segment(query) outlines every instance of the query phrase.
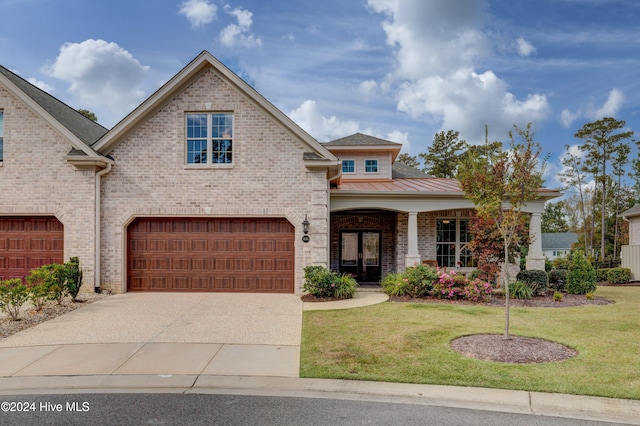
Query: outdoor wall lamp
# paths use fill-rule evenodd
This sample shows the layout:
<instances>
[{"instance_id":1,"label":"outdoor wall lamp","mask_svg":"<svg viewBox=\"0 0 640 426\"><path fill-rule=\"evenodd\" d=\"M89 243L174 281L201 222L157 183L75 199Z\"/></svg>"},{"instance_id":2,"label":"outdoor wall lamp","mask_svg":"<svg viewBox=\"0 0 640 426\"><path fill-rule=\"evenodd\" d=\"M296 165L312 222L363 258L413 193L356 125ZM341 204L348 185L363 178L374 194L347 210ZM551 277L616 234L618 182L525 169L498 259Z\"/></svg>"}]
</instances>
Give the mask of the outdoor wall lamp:
<instances>
[{"instance_id":1,"label":"outdoor wall lamp","mask_svg":"<svg viewBox=\"0 0 640 426\"><path fill-rule=\"evenodd\" d=\"M305 235L302 237L302 241L306 243L310 241L310 237L308 236L309 228L310 223L307 218L307 216L305 213L305 218L303 222L302 223L303 227L303 231Z\"/></svg>"}]
</instances>

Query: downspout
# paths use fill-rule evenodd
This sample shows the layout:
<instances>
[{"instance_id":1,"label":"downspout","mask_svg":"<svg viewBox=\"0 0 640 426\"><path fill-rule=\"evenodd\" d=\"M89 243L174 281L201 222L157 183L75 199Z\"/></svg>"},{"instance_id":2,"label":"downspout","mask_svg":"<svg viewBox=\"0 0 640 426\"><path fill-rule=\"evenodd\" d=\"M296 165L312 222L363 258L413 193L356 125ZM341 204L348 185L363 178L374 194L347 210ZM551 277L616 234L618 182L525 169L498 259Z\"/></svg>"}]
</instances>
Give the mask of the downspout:
<instances>
[{"instance_id":1,"label":"downspout","mask_svg":"<svg viewBox=\"0 0 640 426\"><path fill-rule=\"evenodd\" d=\"M100 238L101 232L101 177L111 171L112 167L112 161L108 161L105 168L96 173L95 188L95 243L94 252L95 256L94 261L94 289L96 293L100 293L101 253L101 242Z\"/></svg>"}]
</instances>

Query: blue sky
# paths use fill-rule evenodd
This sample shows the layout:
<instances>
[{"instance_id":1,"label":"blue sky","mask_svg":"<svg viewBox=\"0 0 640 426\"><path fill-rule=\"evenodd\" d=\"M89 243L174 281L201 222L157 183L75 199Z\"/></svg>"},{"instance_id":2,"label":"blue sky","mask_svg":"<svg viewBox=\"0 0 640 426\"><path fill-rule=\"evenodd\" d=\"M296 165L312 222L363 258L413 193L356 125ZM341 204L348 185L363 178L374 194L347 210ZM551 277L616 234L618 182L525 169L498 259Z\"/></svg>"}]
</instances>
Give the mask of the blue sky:
<instances>
[{"instance_id":1,"label":"blue sky","mask_svg":"<svg viewBox=\"0 0 640 426\"><path fill-rule=\"evenodd\" d=\"M106 128L116 123L204 49L214 55L321 142L361 132L403 143L405 151L414 155L427 150L437 130L458 130L465 140L476 143L483 141L485 123L489 126L491 139L505 140L508 129L531 122L549 160L547 187L559 187L556 175L565 144L576 145L574 134L585 123L608 115L626 121L628 128L640 133L640 25L640 1L634 0L293 0L171 1L167 0L105 1L67 0L0 0L3 22L0 28L0 63L75 108L93 110Z\"/></svg>"}]
</instances>

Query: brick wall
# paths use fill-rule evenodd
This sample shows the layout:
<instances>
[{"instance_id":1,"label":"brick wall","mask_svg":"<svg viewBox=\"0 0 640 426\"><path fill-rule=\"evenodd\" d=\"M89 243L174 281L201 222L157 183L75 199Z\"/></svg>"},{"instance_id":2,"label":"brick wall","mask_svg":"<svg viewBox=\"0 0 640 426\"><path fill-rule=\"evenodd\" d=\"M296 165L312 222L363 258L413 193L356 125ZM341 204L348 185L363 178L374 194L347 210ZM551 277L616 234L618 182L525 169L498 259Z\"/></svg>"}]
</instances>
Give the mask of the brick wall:
<instances>
[{"instance_id":1,"label":"brick wall","mask_svg":"<svg viewBox=\"0 0 640 426\"><path fill-rule=\"evenodd\" d=\"M81 291L93 291L94 279L94 173L90 171L78 171L64 159L72 147L70 143L43 119L37 115L25 104L0 86L0 108L4 113L4 159L0 167L0 215L46 215L55 216L64 226L64 254L66 262L70 256L78 256L84 273L83 287Z\"/></svg>"},{"instance_id":2,"label":"brick wall","mask_svg":"<svg viewBox=\"0 0 640 426\"><path fill-rule=\"evenodd\" d=\"M303 152L308 149L285 128L250 100L228 85L211 70L207 70L157 112L153 114L133 132L126 136L110 154L116 162L112 172L103 177L102 192L102 287L118 293L126 290L125 276L126 226L137 216L271 216L286 217L296 228L295 246L296 258L296 292L301 292L304 265L313 263L327 265L328 191L325 171L311 171L303 165ZM185 166L185 111L230 111L234 113L233 166L219 168L196 169ZM302 225L305 215L309 215L311 242L302 243Z\"/></svg>"}]
</instances>

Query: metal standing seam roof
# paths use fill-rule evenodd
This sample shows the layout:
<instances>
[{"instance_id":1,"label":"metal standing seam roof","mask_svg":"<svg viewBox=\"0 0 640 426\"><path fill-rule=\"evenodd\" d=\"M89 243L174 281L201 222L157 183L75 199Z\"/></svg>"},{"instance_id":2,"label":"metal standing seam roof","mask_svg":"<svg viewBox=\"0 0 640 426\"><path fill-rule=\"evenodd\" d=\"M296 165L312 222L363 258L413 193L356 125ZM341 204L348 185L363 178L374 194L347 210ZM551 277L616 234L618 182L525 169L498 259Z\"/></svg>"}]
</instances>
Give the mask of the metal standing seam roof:
<instances>
[{"instance_id":1,"label":"metal standing seam roof","mask_svg":"<svg viewBox=\"0 0 640 426\"><path fill-rule=\"evenodd\" d=\"M368 182L364 181L350 182L344 179L340 184L338 189L333 189L332 192L354 191L363 192L378 192L415 193L419 192L424 193L445 193L449 194L454 193L462 195L463 193L457 181L453 179L437 178L400 178L387 181L374 181Z\"/></svg>"}]
</instances>

